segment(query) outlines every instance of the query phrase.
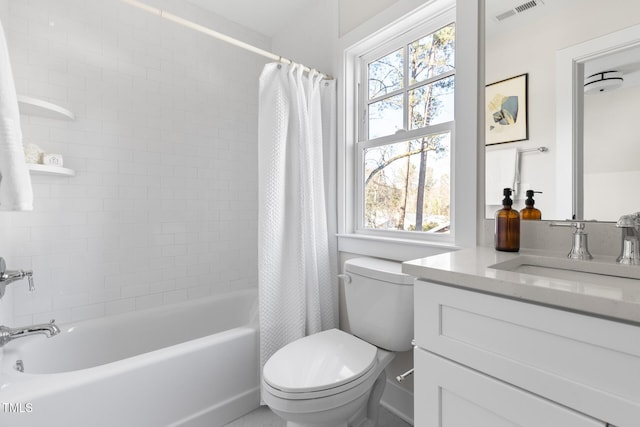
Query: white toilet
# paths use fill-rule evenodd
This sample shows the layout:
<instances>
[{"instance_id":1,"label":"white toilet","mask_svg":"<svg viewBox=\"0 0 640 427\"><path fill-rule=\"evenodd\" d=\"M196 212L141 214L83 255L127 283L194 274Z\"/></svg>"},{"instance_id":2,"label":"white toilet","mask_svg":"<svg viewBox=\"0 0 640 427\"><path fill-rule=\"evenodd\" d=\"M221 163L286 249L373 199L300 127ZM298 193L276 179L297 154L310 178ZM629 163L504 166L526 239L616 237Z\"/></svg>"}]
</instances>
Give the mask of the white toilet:
<instances>
[{"instance_id":1,"label":"white toilet","mask_svg":"<svg viewBox=\"0 0 640 427\"><path fill-rule=\"evenodd\" d=\"M263 370L262 391L263 400L274 412L287 421L287 427L373 427L377 425L379 404L386 381L385 368L397 352L410 350L413 336L413 277L401 272L401 263L371 258L355 258L345 262L344 286L347 320L351 334L337 329L328 330L296 340L277 351L266 363Z\"/></svg>"}]
</instances>

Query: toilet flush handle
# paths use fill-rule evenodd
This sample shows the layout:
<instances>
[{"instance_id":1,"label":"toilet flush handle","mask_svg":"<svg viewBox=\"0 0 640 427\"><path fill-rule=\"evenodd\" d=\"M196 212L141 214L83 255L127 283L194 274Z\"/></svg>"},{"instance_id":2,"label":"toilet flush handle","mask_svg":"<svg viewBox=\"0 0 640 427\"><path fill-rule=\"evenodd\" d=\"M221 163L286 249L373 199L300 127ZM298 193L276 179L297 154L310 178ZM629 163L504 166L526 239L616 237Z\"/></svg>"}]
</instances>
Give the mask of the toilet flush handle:
<instances>
[{"instance_id":1,"label":"toilet flush handle","mask_svg":"<svg viewBox=\"0 0 640 427\"><path fill-rule=\"evenodd\" d=\"M338 274L338 278L343 280L344 284L350 284L352 280L351 281L351 276L347 274Z\"/></svg>"},{"instance_id":2,"label":"toilet flush handle","mask_svg":"<svg viewBox=\"0 0 640 427\"><path fill-rule=\"evenodd\" d=\"M408 371L396 377L396 381L398 382L402 382L409 376L414 374L414 370L413 368Z\"/></svg>"}]
</instances>

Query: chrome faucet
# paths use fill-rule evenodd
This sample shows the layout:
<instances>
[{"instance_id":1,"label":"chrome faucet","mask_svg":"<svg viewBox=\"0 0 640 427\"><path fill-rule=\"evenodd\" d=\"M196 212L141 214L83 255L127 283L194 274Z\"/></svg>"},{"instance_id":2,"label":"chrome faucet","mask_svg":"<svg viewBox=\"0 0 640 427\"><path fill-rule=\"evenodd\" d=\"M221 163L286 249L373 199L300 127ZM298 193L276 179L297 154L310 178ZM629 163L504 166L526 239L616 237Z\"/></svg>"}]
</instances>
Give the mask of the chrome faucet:
<instances>
[{"instance_id":1,"label":"chrome faucet","mask_svg":"<svg viewBox=\"0 0 640 427\"><path fill-rule=\"evenodd\" d=\"M35 288L33 278L33 271L29 270L6 270L6 263L4 259L0 257L0 298L3 298L6 288L6 286L14 282L22 279L26 277L28 279L29 287L29 291L33 292Z\"/></svg>"},{"instance_id":2,"label":"chrome faucet","mask_svg":"<svg viewBox=\"0 0 640 427\"><path fill-rule=\"evenodd\" d=\"M616 224L616 227L621 228L622 233L621 248L621 253L617 260L618 263L635 265L640 264L640 212L635 212L637 213L621 216Z\"/></svg>"},{"instance_id":3,"label":"chrome faucet","mask_svg":"<svg viewBox=\"0 0 640 427\"><path fill-rule=\"evenodd\" d=\"M549 226L575 227L572 239L572 247L567 257L572 259L589 260L593 258L588 249L587 239L588 235L585 231L585 223L581 221L574 221L570 222L551 222Z\"/></svg>"},{"instance_id":4,"label":"chrome faucet","mask_svg":"<svg viewBox=\"0 0 640 427\"><path fill-rule=\"evenodd\" d=\"M0 326L0 347L2 347L12 340L37 334L44 334L49 338L58 334L60 330L57 325L54 324L55 320L51 320L49 324L40 324L23 327L11 328L4 326Z\"/></svg>"}]
</instances>

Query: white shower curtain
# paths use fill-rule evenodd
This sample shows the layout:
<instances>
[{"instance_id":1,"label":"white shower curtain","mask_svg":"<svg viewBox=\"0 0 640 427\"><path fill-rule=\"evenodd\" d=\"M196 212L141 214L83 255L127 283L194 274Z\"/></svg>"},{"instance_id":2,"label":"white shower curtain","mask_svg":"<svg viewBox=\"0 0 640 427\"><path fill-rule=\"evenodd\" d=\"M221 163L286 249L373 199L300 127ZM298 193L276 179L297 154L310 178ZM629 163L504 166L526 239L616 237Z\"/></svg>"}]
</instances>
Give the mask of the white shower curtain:
<instances>
[{"instance_id":1,"label":"white shower curtain","mask_svg":"<svg viewBox=\"0 0 640 427\"><path fill-rule=\"evenodd\" d=\"M331 191L326 184L335 185L335 181L325 176L332 173L328 165L335 164L328 156L335 156L335 85L333 81L324 81L315 70L305 76L301 66L272 63L266 65L260 78L259 121L259 252L260 350L261 367L275 351L292 341L310 334L338 326L337 269L335 242L335 212L327 214L326 191Z\"/></svg>"}]
</instances>

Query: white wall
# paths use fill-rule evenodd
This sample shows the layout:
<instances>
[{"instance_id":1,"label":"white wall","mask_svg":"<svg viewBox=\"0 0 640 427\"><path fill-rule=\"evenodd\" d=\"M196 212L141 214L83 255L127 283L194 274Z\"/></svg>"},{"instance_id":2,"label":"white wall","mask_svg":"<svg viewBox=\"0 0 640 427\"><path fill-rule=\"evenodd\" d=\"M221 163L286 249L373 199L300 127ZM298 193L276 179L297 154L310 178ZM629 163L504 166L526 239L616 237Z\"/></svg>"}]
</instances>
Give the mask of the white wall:
<instances>
[{"instance_id":1,"label":"white wall","mask_svg":"<svg viewBox=\"0 0 640 427\"><path fill-rule=\"evenodd\" d=\"M27 324L56 318L59 322L104 316L257 285L257 105L258 77L264 62L261 58L140 11L120 2L93 0L22 0L9 2L9 44L18 93L53 101L75 112L78 120L70 122L23 116L24 143L35 143L48 152L63 153L66 166L77 171L76 178L33 176L36 209L31 213L0 213L0 254L6 258L10 268L33 268L37 291L29 295L25 282L13 284L14 324ZM270 40L178 0L147 2L268 49Z\"/></svg>"},{"instance_id":2,"label":"white wall","mask_svg":"<svg viewBox=\"0 0 640 427\"><path fill-rule=\"evenodd\" d=\"M615 220L623 214L640 211L640 205L632 189L636 183L640 181L640 137L637 130L637 117L640 110L640 85L630 87L626 86L613 91L585 96L584 101L584 206L585 218L593 218L609 220Z\"/></svg>"},{"instance_id":3,"label":"white wall","mask_svg":"<svg viewBox=\"0 0 640 427\"><path fill-rule=\"evenodd\" d=\"M318 2L311 8L305 10L292 22L275 35L272 40L272 51L277 54L325 73L337 76L335 57L336 44L338 37L338 0L329 0Z\"/></svg>"},{"instance_id":4,"label":"white wall","mask_svg":"<svg viewBox=\"0 0 640 427\"><path fill-rule=\"evenodd\" d=\"M339 0L339 37L343 36L390 6L397 2L397 0Z\"/></svg>"}]
</instances>

